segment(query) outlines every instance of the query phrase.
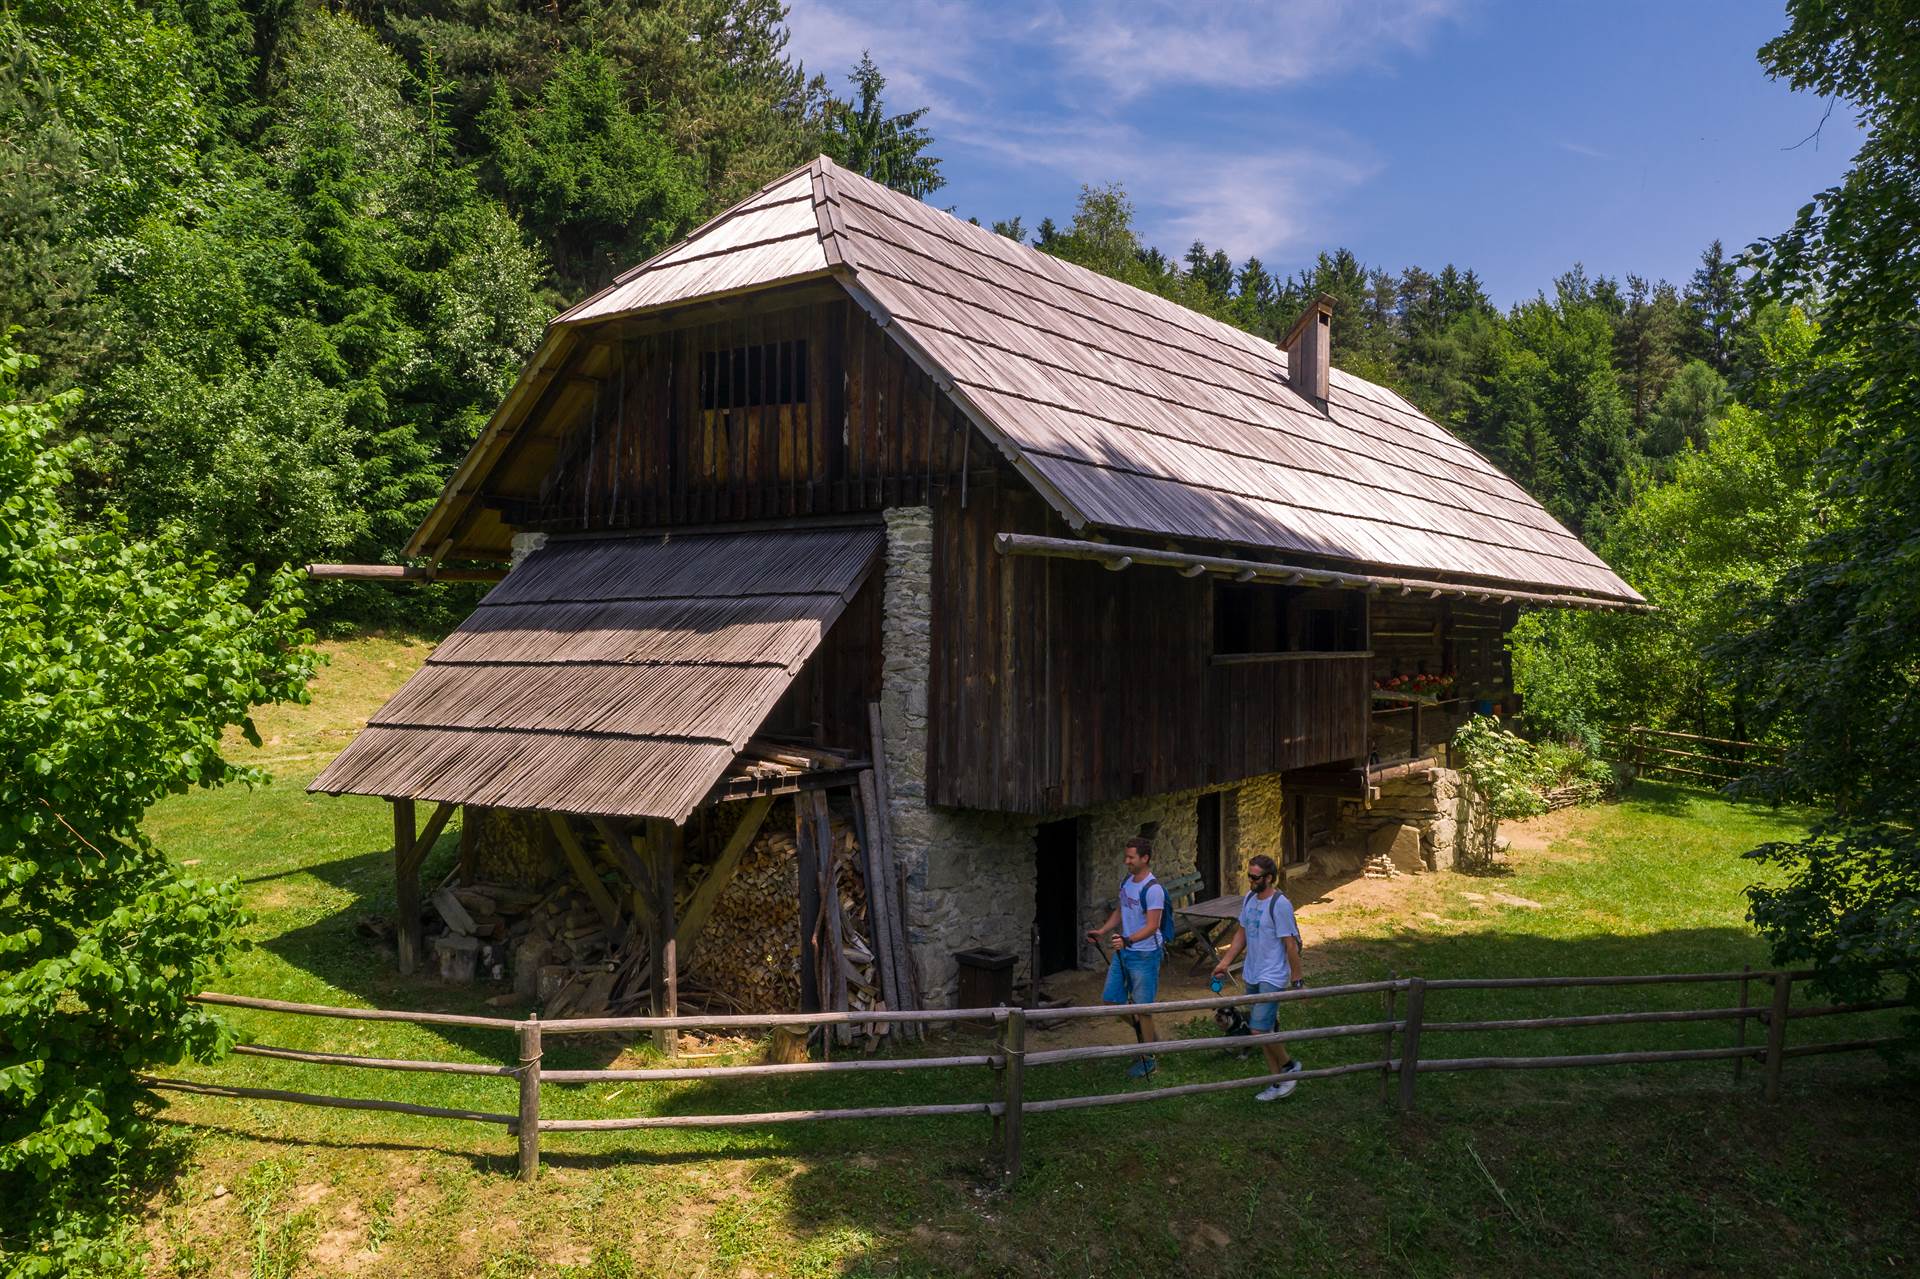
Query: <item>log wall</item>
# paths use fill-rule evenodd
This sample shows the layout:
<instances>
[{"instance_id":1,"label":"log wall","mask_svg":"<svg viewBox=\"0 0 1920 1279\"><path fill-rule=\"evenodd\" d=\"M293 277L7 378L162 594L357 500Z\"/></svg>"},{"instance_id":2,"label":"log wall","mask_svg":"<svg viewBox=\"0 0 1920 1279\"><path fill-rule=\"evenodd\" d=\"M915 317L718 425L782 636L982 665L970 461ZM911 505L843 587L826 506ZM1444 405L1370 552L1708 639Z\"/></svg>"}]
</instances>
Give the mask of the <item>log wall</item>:
<instances>
[{"instance_id":1,"label":"log wall","mask_svg":"<svg viewBox=\"0 0 1920 1279\"><path fill-rule=\"evenodd\" d=\"M1218 785L1299 767L1365 756L1370 670L1366 656L1217 664L1213 659L1212 583L1149 567L1112 573L1095 563L998 555L992 544L997 531L1063 533L1038 496L1010 483L936 497L929 730L929 798L936 804L1027 813L1057 812L1147 795Z\"/></svg>"}]
</instances>

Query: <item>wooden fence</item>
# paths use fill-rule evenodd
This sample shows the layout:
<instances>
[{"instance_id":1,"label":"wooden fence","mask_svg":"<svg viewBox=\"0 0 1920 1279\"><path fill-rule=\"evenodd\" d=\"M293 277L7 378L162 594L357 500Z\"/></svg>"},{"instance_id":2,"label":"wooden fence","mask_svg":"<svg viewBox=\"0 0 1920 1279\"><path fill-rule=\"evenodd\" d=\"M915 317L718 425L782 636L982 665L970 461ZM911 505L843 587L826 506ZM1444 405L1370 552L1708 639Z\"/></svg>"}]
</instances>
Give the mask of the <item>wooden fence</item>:
<instances>
[{"instance_id":1,"label":"wooden fence","mask_svg":"<svg viewBox=\"0 0 1920 1279\"><path fill-rule=\"evenodd\" d=\"M1669 778L1684 778L1717 786L1738 781L1760 768L1779 765L1785 750L1779 746L1660 730L1635 725L1627 727L1618 734L1621 757L1616 762L1629 764L1637 775L1654 774Z\"/></svg>"},{"instance_id":2,"label":"wooden fence","mask_svg":"<svg viewBox=\"0 0 1920 1279\"><path fill-rule=\"evenodd\" d=\"M1787 1045L1787 1026L1792 1020L1904 1008L1905 1000L1792 1007L1792 986L1811 972L1747 971L1615 976L1437 979L1410 977L1249 996L1222 996L1133 1005L1095 1005L1043 1010L1013 1008L800 1014L590 1018L554 1021L309 1005L215 993L197 996L201 1003L298 1015L496 1029L518 1037L513 1065L363 1057L242 1043L235 1053L333 1067L511 1077L518 1082L518 1105L511 1115L390 1101L147 1077L149 1088L201 1095L258 1099L503 1125L518 1140L519 1176L531 1182L537 1175L542 1132L767 1125L810 1120L857 1120L972 1115L992 1120L995 1150L1009 1180L1020 1170L1023 1120L1030 1115L1250 1089L1279 1081L1376 1074L1384 1101L1412 1111L1420 1075L1438 1072L1590 1067L1731 1059L1736 1080L1752 1060L1761 1063L1766 1101L1778 1101L1784 1060L1793 1057L1879 1048L1899 1042L1898 1035ZM1382 1016L1365 1022L1246 1035L1164 1040L1151 1046L1156 1056L1379 1035L1379 1058L1268 1075L1064 1098L1027 1099L1027 1071L1057 1064L1139 1056L1142 1049L1134 1043L1028 1050L1029 1026L1085 1018L1208 1012L1225 1006L1378 996ZM993 1051L960 1055L704 1067L555 1070L542 1067L543 1044L553 1036L613 1032L647 1034L683 1029L773 1030L778 1027L989 1021L1001 1029ZM993 1101L708 1114L569 1119L541 1117L542 1085L733 1079L880 1071L985 1069L997 1082ZM1668 985L1719 984L1738 988L1734 1006L1679 1010L1665 1009L1514 1019L1429 1021L1429 997L1451 991ZM1455 1057L1432 1052L1431 1038L1448 1034L1703 1021L1733 1022L1733 1042L1727 1046L1565 1055ZM1764 1043L1748 1044L1748 1023L1756 1021L1765 1029ZM1762 1004L1750 999L1755 982L1770 992Z\"/></svg>"}]
</instances>

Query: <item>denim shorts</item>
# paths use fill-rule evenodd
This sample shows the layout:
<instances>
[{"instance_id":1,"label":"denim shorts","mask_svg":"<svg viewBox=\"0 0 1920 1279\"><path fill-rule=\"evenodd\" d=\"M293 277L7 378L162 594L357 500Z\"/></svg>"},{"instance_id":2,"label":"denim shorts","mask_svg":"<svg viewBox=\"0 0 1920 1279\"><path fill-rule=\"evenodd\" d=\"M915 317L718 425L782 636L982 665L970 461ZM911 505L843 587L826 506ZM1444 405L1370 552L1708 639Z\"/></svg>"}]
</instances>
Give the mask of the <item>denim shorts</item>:
<instances>
[{"instance_id":1,"label":"denim shorts","mask_svg":"<svg viewBox=\"0 0 1920 1279\"><path fill-rule=\"evenodd\" d=\"M1164 955L1160 947L1150 950L1123 950L1111 959L1102 1001L1110 1004L1149 1003L1156 1001L1158 981Z\"/></svg>"},{"instance_id":2,"label":"denim shorts","mask_svg":"<svg viewBox=\"0 0 1920 1279\"><path fill-rule=\"evenodd\" d=\"M1249 1027L1254 1034L1274 1032L1277 1024L1278 1003L1270 1001L1252 1005L1249 1010ZM1245 993L1249 995L1280 992L1284 987L1275 983L1249 983L1245 987Z\"/></svg>"}]
</instances>

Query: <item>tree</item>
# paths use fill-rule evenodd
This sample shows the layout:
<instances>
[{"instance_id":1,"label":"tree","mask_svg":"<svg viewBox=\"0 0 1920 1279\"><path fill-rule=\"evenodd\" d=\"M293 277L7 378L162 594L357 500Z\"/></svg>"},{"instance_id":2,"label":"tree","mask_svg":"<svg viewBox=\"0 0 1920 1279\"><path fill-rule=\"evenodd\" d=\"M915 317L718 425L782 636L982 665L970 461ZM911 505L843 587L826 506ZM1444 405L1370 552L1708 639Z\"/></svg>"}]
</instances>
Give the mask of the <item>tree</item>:
<instances>
[{"instance_id":1,"label":"tree","mask_svg":"<svg viewBox=\"0 0 1920 1279\"><path fill-rule=\"evenodd\" d=\"M1727 258L1721 241L1716 238L1702 255L1701 265L1691 277L1684 301L1693 321L1691 346L1694 354L1724 376L1731 371L1730 356L1742 305L1741 289L1736 264Z\"/></svg>"},{"instance_id":2,"label":"tree","mask_svg":"<svg viewBox=\"0 0 1920 1279\"><path fill-rule=\"evenodd\" d=\"M693 224L703 206L698 168L674 150L653 113L633 109L616 63L595 48L568 52L532 101L521 104L502 82L479 121L493 147L496 170L510 201L532 225L542 228L563 293L573 297L599 287L620 271L670 243Z\"/></svg>"},{"instance_id":3,"label":"tree","mask_svg":"<svg viewBox=\"0 0 1920 1279\"><path fill-rule=\"evenodd\" d=\"M1676 289L1664 280L1652 285L1645 278L1629 273L1625 309L1615 327L1615 362L1629 403L1635 433L1646 433L1648 416L1682 365L1682 345L1686 335L1686 321Z\"/></svg>"},{"instance_id":4,"label":"tree","mask_svg":"<svg viewBox=\"0 0 1920 1279\"><path fill-rule=\"evenodd\" d=\"M141 817L151 802L190 787L266 779L221 757L222 730L237 723L258 744L247 713L257 703L303 699L311 664L293 574L224 576L209 557L184 558L165 544L129 539L116 525L79 526L58 501L85 444L56 444L60 419L77 405L77 391L37 402L20 399L19 382L32 360L10 349L0 350L0 652L0 936L0 1208L15 1273L61 1273L93 1257L148 1135L139 1071L188 1056L203 1060L223 1049L229 1035L203 1008L186 1001L217 971L242 919L234 886L200 884L180 872L141 832Z\"/></svg>"},{"instance_id":5,"label":"tree","mask_svg":"<svg viewBox=\"0 0 1920 1279\"><path fill-rule=\"evenodd\" d=\"M853 103L832 102L827 113L826 151L838 164L882 184L919 199L946 184L939 171L940 161L928 153L933 141L931 132L917 123L927 113L924 107L890 116L885 113L882 96L887 81L865 51L850 78L858 93Z\"/></svg>"},{"instance_id":6,"label":"tree","mask_svg":"<svg viewBox=\"0 0 1920 1279\"><path fill-rule=\"evenodd\" d=\"M1751 891L1752 915L1783 965L1813 960L1826 987L1842 996L1873 991L1887 976L1913 992L1920 973L1920 754L1912 749L1920 731L1920 546L1920 349L1914 333L1914 299L1920 296L1920 254L1913 249L1920 211L1920 62L1913 57L1911 6L1886 0L1789 0L1789 28L1759 52L1768 73L1801 90L1850 102L1867 136L1844 178L1801 209L1790 229L1756 247L1757 286L1767 297L1818 302L1820 329L1813 353L1825 361L1824 374L1791 392L1778 410L1818 414L1836 434L1819 467L1824 521L1802 559L1760 603L1751 636L1734 646L1763 721L1791 743L1783 766L1760 782L1764 793L1820 796L1829 808L1810 838L1755 850L1784 873L1784 881Z\"/></svg>"}]
</instances>

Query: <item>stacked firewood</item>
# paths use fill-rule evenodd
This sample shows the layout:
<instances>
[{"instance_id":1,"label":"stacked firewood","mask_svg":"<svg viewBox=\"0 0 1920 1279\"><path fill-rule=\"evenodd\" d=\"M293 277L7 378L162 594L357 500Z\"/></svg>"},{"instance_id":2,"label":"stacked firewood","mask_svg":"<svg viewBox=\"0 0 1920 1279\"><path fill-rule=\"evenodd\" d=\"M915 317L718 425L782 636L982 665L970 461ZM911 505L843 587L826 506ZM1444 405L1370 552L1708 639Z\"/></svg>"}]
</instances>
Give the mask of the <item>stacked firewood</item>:
<instances>
[{"instance_id":1,"label":"stacked firewood","mask_svg":"<svg viewBox=\"0 0 1920 1279\"><path fill-rule=\"evenodd\" d=\"M837 1002L839 991L844 990L845 1010L863 1012L886 1008L868 932L869 908L861 852L853 832L842 828L836 820L831 843L833 880L838 891L839 912L821 911L817 987L823 994L823 1003ZM888 1023L880 1023L867 1028L875 1038L887 1032ZM838 921L838 937L832 934L832 923ZM839 983L834 980L834 966L839 968ZM831 999L825 992L836 992Z\"/></svg>"},{"instance_id":2,"label":"stacked firewood","mask_svg":"<svg viewBox=\"0 0 1920 1279\"><path fill-rule=\"evenodd\" d=\"M447 883L429 897L429 908L441 931L428 935L428 950L436 956L443 981L512 980L516 997L536 1002L545 1018L609 1015L627 1012L647 1000L650 969L645 938L626 927L611 928L575 880L558 876L535 889L493 882Z\"/></svg>"},{"instance_id":3,"label":"stacked firewood","mask_svg":"<svg viewBox=\"0 0 1920 1279\"><path fill-rule=\"evenodd\" d=\"M742 856L735 874L722 892L686 963L688 974L701 987L741 1011L764 1012L793 1010L800 1006L799 954L800 950L798 865L796 847L790 824L783 830L779 821L770 821Z\"/></svg>"}]
</instances>

